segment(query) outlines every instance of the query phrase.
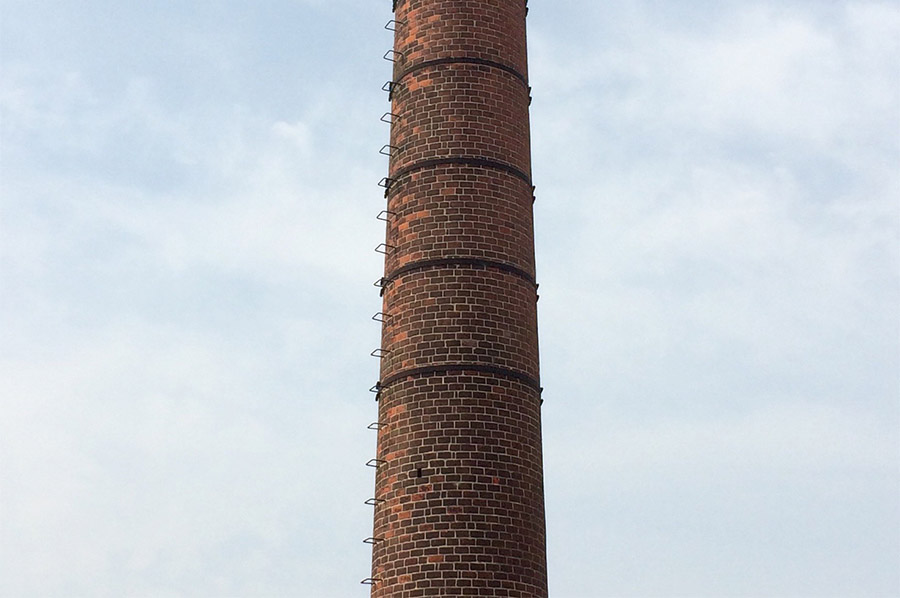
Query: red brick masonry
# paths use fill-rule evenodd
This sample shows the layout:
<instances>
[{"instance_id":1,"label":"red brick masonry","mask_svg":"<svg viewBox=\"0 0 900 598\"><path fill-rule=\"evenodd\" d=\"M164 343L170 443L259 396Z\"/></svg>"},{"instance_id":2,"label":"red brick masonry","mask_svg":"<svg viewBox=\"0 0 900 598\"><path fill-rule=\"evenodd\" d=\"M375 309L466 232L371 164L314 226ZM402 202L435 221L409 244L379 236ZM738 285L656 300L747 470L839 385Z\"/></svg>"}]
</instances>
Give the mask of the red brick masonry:
<instances>
[{"instance_id":1,"label":"red brick masonry","mask_svg":"<svg viewBox=\"0 0 900 598\"><path fill-rule=\"evenodd\" d=\"M372 597L379 598L438 596L547 597L535 275L525 25L527 0L396 0L390 170L388 176L385 274L382 283L384 317L379 398L379 419L373 537Z\"/></svg>"}]
</instances>

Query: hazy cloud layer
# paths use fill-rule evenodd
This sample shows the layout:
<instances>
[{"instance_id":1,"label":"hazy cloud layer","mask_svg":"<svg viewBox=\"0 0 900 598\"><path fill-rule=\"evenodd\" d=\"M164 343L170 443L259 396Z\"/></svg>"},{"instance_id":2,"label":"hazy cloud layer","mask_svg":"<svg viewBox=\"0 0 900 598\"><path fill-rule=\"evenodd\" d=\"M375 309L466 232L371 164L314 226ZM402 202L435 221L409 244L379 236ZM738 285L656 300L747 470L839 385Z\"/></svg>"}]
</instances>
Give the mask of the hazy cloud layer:
<instances>
[{"instance_id":1,"label":"hazy cloud layer","mask_svg":"<svg viewBox=\"0 0 900 598\"><path fill-rule=\"evenodd\" d=\"M384 81L390 4L341 1L123 4L96 0L81 3L0 1L0 412L0 594L14 596L365 596L371 511L361 503L371 494L374 404L366 391L375 380L378 296L370 283L381 275L378 180L387 169L377 150L386 140ZM895 2L533 2L529 30L542 355L549 552L552 596L891 596L900 593L900 387L900 5Z\"/></svg>"}]
</instances>

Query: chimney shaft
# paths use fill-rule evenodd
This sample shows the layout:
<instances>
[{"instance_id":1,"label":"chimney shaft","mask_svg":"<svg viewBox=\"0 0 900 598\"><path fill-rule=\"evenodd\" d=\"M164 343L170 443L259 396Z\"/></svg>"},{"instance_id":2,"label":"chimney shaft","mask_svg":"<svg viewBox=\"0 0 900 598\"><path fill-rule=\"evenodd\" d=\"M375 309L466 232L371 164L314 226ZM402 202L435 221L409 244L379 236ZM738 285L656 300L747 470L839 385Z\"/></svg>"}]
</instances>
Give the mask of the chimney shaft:
<instances>
[{"instance_id":1,"label":"chimney shaft","mask_svg":"<svg viewBox=\"0 0 900 598\"><path fill-rule=\"evenodd\" d=\"M547 597L547 589L534 250L526 40L526 0L394 0L395 46L385 57L395 60L391 92L390 162L387 189L385 264L383 287L381 364L373 537L372 596L377 598L427 596Z\"/></svg>"}]
</instances>

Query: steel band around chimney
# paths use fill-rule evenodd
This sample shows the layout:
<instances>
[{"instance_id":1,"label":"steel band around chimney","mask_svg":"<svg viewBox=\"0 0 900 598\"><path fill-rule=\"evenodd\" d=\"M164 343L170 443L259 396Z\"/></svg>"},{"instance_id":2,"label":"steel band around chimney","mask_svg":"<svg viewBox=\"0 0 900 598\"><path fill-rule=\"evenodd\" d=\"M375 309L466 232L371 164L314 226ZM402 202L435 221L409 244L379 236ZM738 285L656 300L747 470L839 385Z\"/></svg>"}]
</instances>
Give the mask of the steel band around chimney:
<instances>
[{"instance_id":1,"label":"steel band around chimney","mask_svg":"<svg viewBox=\"0 0 900 598\"><path fill-rule=\"evenodd\" d=\"M516 276L536 287L537 283L534 276L528 272L514 265L502 262L480 258L466 257L448 257L414 261L398 268L383 278L383 286L394 282L398 277L418 270L461 266L499 270Z\"/></svg>"},{"instance_id":2,"label":"steel band around chimney","mask_svg":"<svg viewBox=\"0 0 900 598\"><path fill-rule=\"evenodd\" d=\"M404 70L400 76L396 78L395 83L401 82L404 78L413 73L418 71L436 66L450 64L471 64L493 68L501 70L513 75L522 82L527 90L529 87L528 78L522 73L509 65L486 59L474 57L449 57L425 61L412 65Z\"/></svg>"},{"instance_id":3,"label":"steel band around chimney","mask_svg":"<svg viewBox=\"0 0 900 598\"><path fill-rule=\"evenodd\" d=\"M402 0L392 0L392 11L396 11L399 4ZM524 5L525 5L526 13L527 15L528 9L528 0L525 0Z\"/></svg>"},{"instance_id":4,"label":"steel band around chimney","mask_svg":"<svg viewBox=\"0 0 900 598\"><path fill-rule=\"evenodd\" d=\"M538 380L524 372L499 366L475 363L451 363L405 369L394 373L384 379L381 383L381 388L384 389L396 382L407 377L445 374L452 371L469 371L494 375L518 381L532 388L540 394L543 390Z\"/></svg>"},{"instance_id":5,"label":"steel band around chimney","mask_svg":"<svg viewBox=\"0 0 900 598\"><path fill-rule=\"evenodd\" d=\"M406 175L418 170L439 166L448 165L479 167L500 170L519 178L532 187L532 181L530 175L516 167L501 161L478 157L452 156L450 157L430 159L412 163L399 169L393 173L389 179L394 182L386 189L390 193L390 187L394 187L397 180Z\"/></svg>"}]
</instances>

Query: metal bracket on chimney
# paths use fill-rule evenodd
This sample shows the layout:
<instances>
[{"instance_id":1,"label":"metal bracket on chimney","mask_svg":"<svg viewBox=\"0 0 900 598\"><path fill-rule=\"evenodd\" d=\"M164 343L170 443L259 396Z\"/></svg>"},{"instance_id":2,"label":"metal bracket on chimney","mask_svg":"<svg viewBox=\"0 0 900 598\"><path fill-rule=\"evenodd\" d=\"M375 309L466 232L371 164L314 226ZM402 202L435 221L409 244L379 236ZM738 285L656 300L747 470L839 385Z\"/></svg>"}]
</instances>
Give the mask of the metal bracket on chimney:
<instances>
[{"instance_id":1,"label":"metal bracket on chimney","mask_svg":"<svg viewBox=\"0 0 900 598\"><path fill-rule=\"evenodd\" d=\"M375 402L379 401L381 396L381 392L383 388L380 381L379 381L369 389L369 393L370 392L375 394Z\"/></svg>"},{"instance_id":2,"label":"metal bracket on chimney","mask_svg":"<svg viewBox=\"0 0 900 598\"><path fill-rule=\"evenodd\" d=\"M381 538L370 537L363 540L363 543L369 544L373 545L384 540L385 539Z\"/></svg>"},{"instance_id":3,"label":"metal bracket on chimney","mask_svg":"<svg viewBox=\"0 0 900 598\"><path fill-rule=\"evenodd\" d=\"M397 213L386 210L382 210L376 217L376 219L385 222L389 222L389 217L395 217Z\"/></svg>"},{"instance_id":4,"label":"metal bracket on chimney","mask_svg":"<svg viewBox=\"0 0 900 598\"><path fill-rule=\"evenodd\" d=\"M384 189L384 197L387 198L391 188L397 179L388 177L384 177L379 181L378 185Z\"/></svg>"},{"instance_id":5,"label":"metal bracket on chimney","mask_svg":"<svg viewBox=\"0 0 900 598\"><path fill-rule=\"evenodd\" d=\"M392 19L385 24L384 29L391 31L396 31L397 26L405 26L407 22L403 21L398 21Z\"/></svg>"},{"instance_id":6,"label":"metal bracket on chimney","mask_svg":"<svg viewBox=\"0 0 900 598\"><path fill-rule=\"evenodd\" d=\"M375 458L369 460L366 464L366 466L374 468L376 468L382 465L384 465L388 463L388 461Z\"/></svg>"},{"instance_id":7,"label":"metal bracket on chimney","mask_svg":"<svg viewBox=\"0 0 900 598\"><path fill-rule=\"evenodd\" d=\"M373 586L380 582L381 580L377 578L367 578L359 582L363 585L371 585Z\"/></svg>"},{"instance_id":8,"label":"metal bracket on chimney","mask_svg":"<svg viewBox=\"0 0 900 598\"><path fill-rule=\"evenodd\" d=\"M396 114L389 112L385 112L380 119L381 121L392 125L394 121L400 119L400 116Z\"/></svg>"},{"instance_id":9,"label":"metal bracket on chimney","mask_svg":"<svg viewBox=\"0 0 900 598\"><path fill-rule=\"evenodd\" d=\"M391 245L384 243L380 243L375 249L376 252L385 255L387 255L391 250L396 249L396 246Z\"/></svg>"},{"instance_id":10,"label":"metal bracket on chimney","mask_svg":"<svg viewBox=\"0 0 900 598\"><path fill-rule=\"evenodd\" d=\"M376 506L382 503L387 502L385 501L387 500L373 497L368 499L363 503L369 506Z\"/></svg>"},{"instance_id":11,"label":"metal bracket on chimney","mask_svg":"<svg viewBox=\"0 0 900 598\"><path fill-rule=\"evenodd\" d=\"M382 359L386 358L390 351L382 348L374 349L370 354L371 356L376 357Z\"/></svg>"},{"instance_id":12,"label":"metal bracket on chimney","mask_svg":"<svg viewBox=\"0 0 900 598\"><path fill-rule=\"evenodd\" d=\"M380 154L391 157L394 153L399 151L400 149L399 147L390 145L386 143L379 151Z\"/></svg>"},{"instance_id":13,"label":"metal bracket on chimney","mask_svg":"<svg viewBox=\"0 0 900 598\"><path fill-rule=\"evenodd\" d=\"M375 281L374 286L380 289L379 296L383 297L385 292L386 286L390 281L387 278L383 277Z\"/></svg>"},{"instance_id":14,"label":"metal bracket on chimney","mask_svg":"<svg viewBox=\"0 0 900 598\"><path fill-rule=\"evenodd\" d=\"M392 81L388 81L382 86L382 90L388 93L388 98L390 102L393 98L394 92L399 85L399 82Z\"/></svg>"},{"instance_id":15,"label":"metal bracket on chimney","mask_svg":"<svg viewBox=\"0 0 900 598\"><path fill-rule=\"evenodd\" d=\"M396 63L404 57L403 53L393 50L389 50L383 55L383 59L391 62Z\"/></svg>"}]
</instances>

